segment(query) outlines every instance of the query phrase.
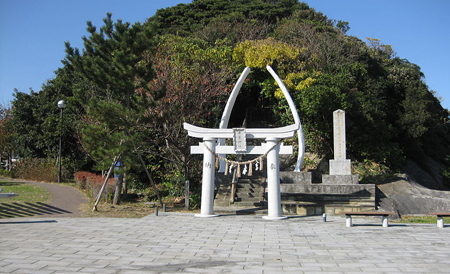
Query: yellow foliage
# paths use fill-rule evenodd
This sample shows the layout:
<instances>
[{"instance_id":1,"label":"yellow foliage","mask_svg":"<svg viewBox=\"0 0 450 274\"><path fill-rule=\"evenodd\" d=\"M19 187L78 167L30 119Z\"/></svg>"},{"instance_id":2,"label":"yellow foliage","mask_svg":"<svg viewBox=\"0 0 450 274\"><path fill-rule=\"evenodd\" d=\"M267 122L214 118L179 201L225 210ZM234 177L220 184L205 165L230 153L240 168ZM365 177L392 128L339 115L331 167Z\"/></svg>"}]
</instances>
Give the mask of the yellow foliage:
<instances>
[{"instance_id":1,"label":"yellow foliage","mask_svg":"<svg viewBox=\"0 0 450 274\"><path fill-rule=\"evenodd\" d=\"M284 95L281 89L279 87L274 93L274 97L278 99L284 98Z\"/></svg>"},{"instance_id":2,"label":"yellow foliage","mask_svg":"<svg viewBox=\"0 0 450 274\"><path fill-rule=\"evenodd\" d=\"M311 73L311 72L306 71L302 71L302 72L293 73L289 73L283 81L287 89L291 91L302 91L303 89L311 87L317 80L318 79L312 78L319 76L320 72L316 72L311 76L307 76L312 74ZM282 90L278 88L273 95L277 98L282 98L283 96Z\"/></svg>"},{"instance_id":3,"label":"yellow foliage","mask_svg":"<svg viewBox=\"0 0 450 274\"><path fill-rule=\"evenodd\" d=\"M275 61L279 63L290 62L298 58L302 51L301 49L292 46L280 41L277 41L272 38L268 38L263 40L245 41L237 45L234 50L233 58L236 62L245 64L245 66L255 68L264 68L268 65L272 65Z\"/></svg>"}]
</instances>

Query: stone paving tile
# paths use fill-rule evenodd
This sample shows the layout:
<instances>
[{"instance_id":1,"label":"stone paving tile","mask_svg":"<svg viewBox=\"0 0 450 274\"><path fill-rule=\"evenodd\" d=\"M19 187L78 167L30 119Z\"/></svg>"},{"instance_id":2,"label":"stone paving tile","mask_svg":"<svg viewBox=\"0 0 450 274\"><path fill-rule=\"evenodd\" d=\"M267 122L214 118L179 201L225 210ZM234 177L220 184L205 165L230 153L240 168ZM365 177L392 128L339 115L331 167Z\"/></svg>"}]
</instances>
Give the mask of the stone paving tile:
<instances>
[{"instance_id":1,"label":"stone paving tile","mask_svg":"<svg viewBox=\"0 0 450 274\"><path fill-rule=\"evenodd\" d=\"M4 220L0 220L0 273L173 273L177 272L194 273L381 273L447 273L450 268L450 248L449 227L440 230L434 225L393 225L387 228L381 227L378 219L358 219L358 225L351 228L345 227L345 218L329 216L327 223L321 222L321 216L297 218L277 221L267 221L258 216L227 215L214 218L197 218L192 214L160 213L160 216L149 216L139 219L56 218L51 222L42 222L42 219L17 218L14 224L1 224Z\"/></svg>"}]
</instances>

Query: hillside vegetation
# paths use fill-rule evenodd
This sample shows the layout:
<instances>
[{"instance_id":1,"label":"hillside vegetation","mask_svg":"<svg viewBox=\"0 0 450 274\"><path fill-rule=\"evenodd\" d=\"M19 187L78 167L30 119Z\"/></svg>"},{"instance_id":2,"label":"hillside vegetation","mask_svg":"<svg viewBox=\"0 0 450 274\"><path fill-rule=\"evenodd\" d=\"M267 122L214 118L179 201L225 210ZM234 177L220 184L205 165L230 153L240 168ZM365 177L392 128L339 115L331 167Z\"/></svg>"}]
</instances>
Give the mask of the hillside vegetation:
<instances>
[{"instance_id":1,"label":"hillside vegetation","mask_svg":"<svg viewBox=\"0 0 450 274\"><path fill-rule=\"evenodd\" d=\"M218 127L224 105L241 71L247 66L253 69L242 89L230 121L231 126L241 126L249 109L270 111L265 120L270 125L285 125L292 122L283 95L264 66L271 65L283 80L295 102L305 131L306 151L326 159L332 157L332 112L340 108L346 112L348 157L358 165L357 171L369 175L399 172L407 158L420 163L427 157L438 163L448 185L450 174L450 133L449 114L425 83L420 67L396 55L394 48L375 38L360 39L345 34L351 28L349 23L331 19L303 3L293 0L236 0L195 0L190 3L160 10L144 23L131 24L117 20L109 13L104 20L104 25L98 28L89 22L83 48L77 49L66 43L66 57L55 78L47 82L39 92L16 92L12 112L12 146L19 157L40 158L56 158L58 135L62 131L64 164L67 170L106 170L115 156L121 155L121 169L131 187L142 188L149 184L137 155L142 155L146 165L157 184L169 195L182 195L185 180L190 180L194 186L199 183L201 174L201 158L190 154L189 147L199 141L188 137L182 126L183 122L208 127ZM55 103L61 98L68 102L61 131L58 125L60 115Z\"/></svg>"}]
</instances>

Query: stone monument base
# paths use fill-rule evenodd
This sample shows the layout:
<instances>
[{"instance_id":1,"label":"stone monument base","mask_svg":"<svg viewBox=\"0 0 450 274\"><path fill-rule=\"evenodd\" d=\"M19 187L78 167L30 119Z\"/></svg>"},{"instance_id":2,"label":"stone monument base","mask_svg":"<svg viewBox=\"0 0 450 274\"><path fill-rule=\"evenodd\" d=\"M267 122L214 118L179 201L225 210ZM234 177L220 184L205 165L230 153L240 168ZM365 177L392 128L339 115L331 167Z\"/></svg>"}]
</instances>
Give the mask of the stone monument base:
<instances>
[{"instance_id":1,"label":"stone monument base","mask_svg":"<svg viewBox=\"0 0 450 274\"><path fill-rule=\"evenodd\" d=\"M349 159L340 159L338 160L330 160L329 163L330 171L330 175L350 175L351 173L351 160Z\"/></svg>"},{"instance_id":2,"label":"stone monument base","mask_svg":"<svg viewBox=\"0 0 450 274\"><path fill-rule=\"evenodd\" d=\"M322 184L331 185L355 185L359 184L359 175L322 175Z\"/></svg>"},{"instance_id":3,"label":"stone monument base","mask_svg":"<svg viewBox=\"0 0 450 274\"><path fill-rule=\"evenodd\" d=\"M320 215L324 213L331 215L339 214L340 211L370 211L375 209L376 186L373 184L359 184L359 175L322 175L322 183L311 183L310 177L312 173L306 172L280 172L281 182L280 186L282 211L283 215Z\"/></svg>"},{"instance_id":4,"label":"stone monument base","mask_svg":"<svg viewBox=\"0 0 450 274\"><path fill-rule=\"evenodd\" d=\"M308 184L304 185L292 184L293 185L281 184L281 201L283 214L288 215L320 215L324 213L331 215L335 215L342 211L370 211L375 209L375 194L376 188L374 184L354 185L338 185Z\"/></svg>"}]
</instances>

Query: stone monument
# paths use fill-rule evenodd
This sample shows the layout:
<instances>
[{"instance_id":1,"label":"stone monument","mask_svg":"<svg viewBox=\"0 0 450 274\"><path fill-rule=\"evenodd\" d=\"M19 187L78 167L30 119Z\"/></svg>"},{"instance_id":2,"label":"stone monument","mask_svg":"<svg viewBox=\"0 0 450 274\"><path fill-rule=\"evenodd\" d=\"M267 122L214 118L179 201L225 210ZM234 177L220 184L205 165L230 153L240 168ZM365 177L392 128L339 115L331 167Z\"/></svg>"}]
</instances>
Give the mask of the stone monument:
<instances>
[{"instance_id":1,"label":"stone monument","mask_svg":"<svg viewBox=\"0 0 450 274\"><path fill-rule=\"evenodd\" d=\"M359 176L351 174L351 160L346 158L346 140L345 117L345 111L339 109L333 112L333 127L334 149L334 159L329 161L330 173L329 175L323 175L322 180L323 184L358 184Z\"/></svg>"},{"instance_id":2,"label":"stone monument","mask_svg":"<svg viewBox=\"0 0 450 274\"><path fill-rule=\"evenodd\" d=\"M322 183L311 183L303 178L287 177L283 171L281 173L283 184L281 184L282 209L284 214L307 215L320 215L324 213L331 215L340 214L341 211L370 211L375 209L376 195L376 189L374 184L359 184L359 175L355 175L351 174L351 160L346 157L346 141L345 112L342 110L337 110L333 113L334 159L330 160L330 175L322 175Z\"/></svg>"}]
</instances>

